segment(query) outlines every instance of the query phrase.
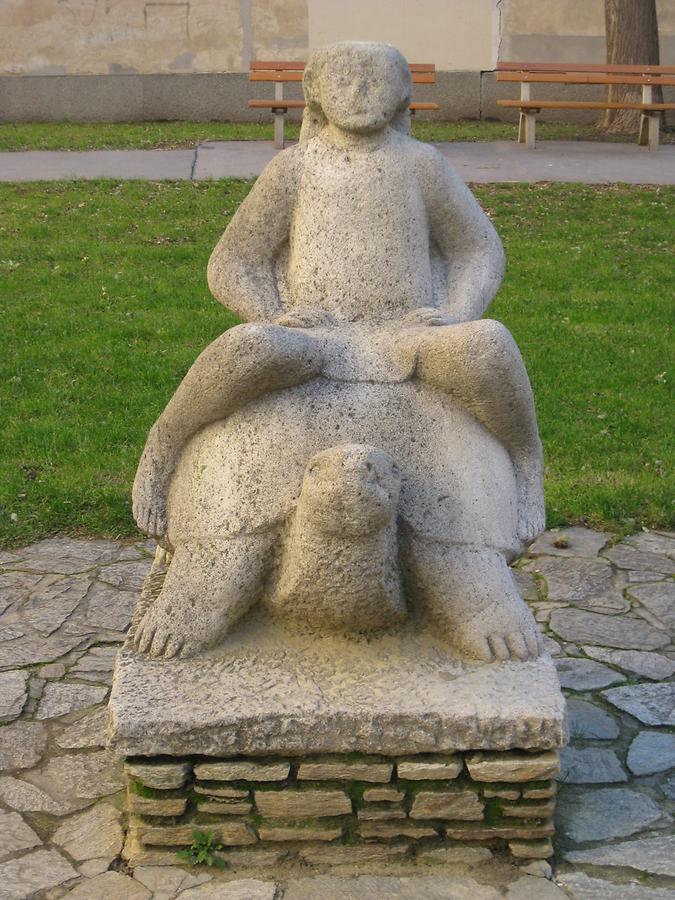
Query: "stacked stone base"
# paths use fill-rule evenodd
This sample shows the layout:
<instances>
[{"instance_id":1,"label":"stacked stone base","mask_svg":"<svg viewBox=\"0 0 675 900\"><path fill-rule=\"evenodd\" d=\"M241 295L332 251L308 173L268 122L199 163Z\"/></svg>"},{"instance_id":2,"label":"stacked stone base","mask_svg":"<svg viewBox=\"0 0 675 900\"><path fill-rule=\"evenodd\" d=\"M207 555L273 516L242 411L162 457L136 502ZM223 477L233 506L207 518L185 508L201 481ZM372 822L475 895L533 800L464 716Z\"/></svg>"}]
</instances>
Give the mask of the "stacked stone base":
<instances>
[{"instance_id":1,"label":"stacked stone base","mask_svg":"<svg viewBox=\"0 0 675 900\"><path fill-rule=\"evenodd\" d=\"M194 831L214 833L214 841L222 845L219 855L234 868L251 868L297 861L317 867L387 861L459 862L476 858L476 848L501 849L520 859L539 859L551 856L558 754L557 750L420 754L398 758L354 754L292 758L133 757L126 760L130 825L126 856L132 864L181 863L176 852L194 842Z\"/></svg>"}]
</instances>

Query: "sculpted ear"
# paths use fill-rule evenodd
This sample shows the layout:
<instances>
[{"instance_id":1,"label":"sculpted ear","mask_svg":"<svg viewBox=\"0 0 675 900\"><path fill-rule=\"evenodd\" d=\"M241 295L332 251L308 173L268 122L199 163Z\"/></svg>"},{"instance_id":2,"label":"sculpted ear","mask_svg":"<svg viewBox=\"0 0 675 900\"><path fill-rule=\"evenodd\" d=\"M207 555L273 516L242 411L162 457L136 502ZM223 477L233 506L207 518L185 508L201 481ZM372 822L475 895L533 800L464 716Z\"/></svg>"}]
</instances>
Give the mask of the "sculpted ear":
<instances>
[{"instance_id":1,"label":"sculpted ear","mask_svg":"<svg viewBox=\"0 0 675 900\"><path fill-rule=\"evenodd\" d=\"M307 141L318 134L328 123L321 107L320 90L320 80L323 68L328 57L327 48L321 48L313 53L308 61L303 74L303 92L306 104L303 116L300 138L301 143Z\"/></svg>"},{"instance_id":2,"label":"sculpted ear","mask_svg":"<svg viewBox=\"0 0 675 900\"><path fill-rule=\"evenodd\" d=\"M411 121L409 108L412 97L412 78L409 66L405 58L397 48L389 45L390 54L392 58L396 72L398 83L400 87L400 98L397 112L390 125L395 129L409 136L411 129Z\"/></svg>"},{"instance_id":3,"label":"sculpted ear","mask_svg":"<svg viewBox=\"0 0 675 900\"><path fill-rule=\"evenodd\" d=\"M408 64L405 58L398 49L390 45L388 45L395 67L400 87L400 99L399 112L407 110L411 102L413 89L411 72Z\"/></svg>"}]
</instances>

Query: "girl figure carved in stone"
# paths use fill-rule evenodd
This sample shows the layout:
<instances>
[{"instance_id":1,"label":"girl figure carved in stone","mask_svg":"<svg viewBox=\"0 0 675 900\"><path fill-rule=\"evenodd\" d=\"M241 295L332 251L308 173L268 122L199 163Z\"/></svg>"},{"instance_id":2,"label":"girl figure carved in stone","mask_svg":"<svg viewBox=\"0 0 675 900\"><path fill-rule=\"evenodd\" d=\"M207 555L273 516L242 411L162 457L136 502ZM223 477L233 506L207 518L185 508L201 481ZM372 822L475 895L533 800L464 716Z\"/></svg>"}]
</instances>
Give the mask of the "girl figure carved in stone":
<instances>
[{"instance_id":1,"label":"girl figure carved in stone","mask_svg":"<svg viewBox=\"0 0 675 900\"><path fill-rule=\"evenodd\" d=\"M362 467L362 473L343 487L353 500L381 488L378 471L355 446L380 447L400 470L401 493L394 519L402 585L411 612L429 617L466 656L486 661L533 658L541 651L537 627L516 589L507 563L544 529L542 457L530 384L518 348L504 325L481 317L500 285L505 262L499 237L469 190L438 150L407 135L412 81L406 61L392 46L342 42L314 53L305 71L304 88L307 104L300 143L277 155L261 175L213 251L207 272L212 294L248 323L228 330L199 356L150 432L133 487L134 514L141 529L168 542L175 552L162 591L136 629L136 648L155 657L188 656L218 642L266 592L283 598L294 545L291 521L307 481L304 468L315 454L337 447L331 472ZM246 431L249 442L235 459L233 447ZM207 482L215 447L220 468ZM356 609L354 627L383 624L367 618L359 623ZM259 469L240 470L250 456Z\"/></svg>"}]
</instances>

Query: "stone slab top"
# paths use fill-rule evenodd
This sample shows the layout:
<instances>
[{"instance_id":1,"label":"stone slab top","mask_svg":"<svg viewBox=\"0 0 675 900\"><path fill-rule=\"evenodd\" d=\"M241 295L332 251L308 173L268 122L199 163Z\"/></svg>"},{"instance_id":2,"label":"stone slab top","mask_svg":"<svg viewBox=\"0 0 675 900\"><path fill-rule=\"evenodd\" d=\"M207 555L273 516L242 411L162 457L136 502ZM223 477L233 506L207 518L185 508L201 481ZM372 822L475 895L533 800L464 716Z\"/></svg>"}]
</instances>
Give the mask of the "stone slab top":
<instances>
[{"instance_id":1,"label":"stone slab top","mask_svg":"<svg viewBox=\"0 0 675 900\"><path fill-rule=\"evenodd\" d=\"M211 756L363 752L392 755L459 750L552 749L566 743L565 707L554 664L547 654L534 661L468 665L457 660L440 640L428 632L404 628L395 634L359 639L296 634L279 623L254 620L212 653L187 660L148 660L126 646L119 653L109 710L108 739L110 748L127 756L166 755L196 755Z\"/></svg>"}]
</instances>

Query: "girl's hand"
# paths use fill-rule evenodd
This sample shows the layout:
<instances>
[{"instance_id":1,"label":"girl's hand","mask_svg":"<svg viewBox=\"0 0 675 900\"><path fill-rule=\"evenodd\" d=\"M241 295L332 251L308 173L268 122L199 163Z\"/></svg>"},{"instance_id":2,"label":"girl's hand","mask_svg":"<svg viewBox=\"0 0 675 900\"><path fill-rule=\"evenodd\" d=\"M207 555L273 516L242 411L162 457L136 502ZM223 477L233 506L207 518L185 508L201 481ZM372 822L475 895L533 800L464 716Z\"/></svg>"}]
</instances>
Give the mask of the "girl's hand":
<instances>
[{"instance_id":1,"label":"girl's hand","mask_svg":"<svg viewBox=\"0 0 675 900\"><path fill-rule=\"evenodd\" d=\"M441 310L434 307L421 307L413 310L404 316L401 323L408 326L435 327L444 326L455 324L457 320L453 319Z\"/></svg>"},{"instance_id":2,"label":"girl's hand","mask_svg":"<svg viewBox=\"0 0 675 900\"><path fill-rule=\"evenodd\" d=\"M275 321L277 325L293 328L331 327L337 324L335 318L329 313L316 307L303 306L299 306L282 313Z\"/></svg>"}]
</instances>

